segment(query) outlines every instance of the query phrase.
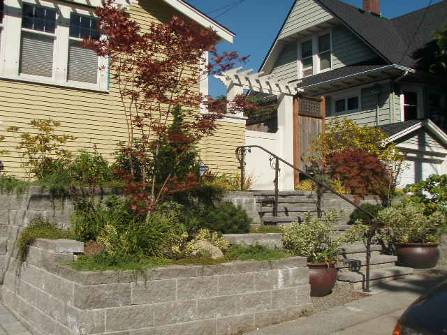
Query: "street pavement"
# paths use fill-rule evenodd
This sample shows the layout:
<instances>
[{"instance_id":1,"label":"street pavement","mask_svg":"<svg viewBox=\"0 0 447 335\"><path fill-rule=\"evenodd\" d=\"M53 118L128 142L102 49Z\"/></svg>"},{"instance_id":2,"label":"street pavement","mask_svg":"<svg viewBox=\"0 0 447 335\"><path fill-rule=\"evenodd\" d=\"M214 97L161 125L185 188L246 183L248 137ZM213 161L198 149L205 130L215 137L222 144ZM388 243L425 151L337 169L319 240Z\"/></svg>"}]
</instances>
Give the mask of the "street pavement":
<instances>
[{"instance_id":1,"label":"street pavement","mask_svg":"<svg viewBox=\"0 0 447 335\"><path fill-rule=\"evenodd\" d=\"M447 278L447 271L441 270L436 270L428 273L419 273L398 281L389 281L381 283L374 290L371 296L340 306L335 307L319 313L293 321L268 327L247 333L246 335L355 335L391 335L398 319L408 306L421 295L425 293Z\"/></svg>"}]
</instances>

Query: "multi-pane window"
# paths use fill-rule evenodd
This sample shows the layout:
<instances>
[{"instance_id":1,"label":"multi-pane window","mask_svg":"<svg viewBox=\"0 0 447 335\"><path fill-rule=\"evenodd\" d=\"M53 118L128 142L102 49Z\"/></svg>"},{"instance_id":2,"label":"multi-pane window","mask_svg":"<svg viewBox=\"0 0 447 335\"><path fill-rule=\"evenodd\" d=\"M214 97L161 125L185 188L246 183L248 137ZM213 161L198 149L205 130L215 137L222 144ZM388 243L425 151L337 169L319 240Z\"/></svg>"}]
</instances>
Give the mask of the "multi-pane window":
<instances>
[{"instance_id":1,"label":"multi-pane window","mask_svg":"<svg viewBox=\"0 0 447 335\"><path fill-rule=\"evenodd\" d=\"M301 45L301 57L302 65L303 77L309 76L313 74L313 45L312 40L304 41Z\"/></svg>"},{"instance_id":2,"label":"multi-pane window","mask_svg":"<svg viewBox=\"0 0 447 335\"><path fill-rule=\"evenodd\" d=\"M22 28L20 54L20 62L19 73L29 75L48 77L53 77L53 56L56 21L56 9L25 3L23 3L22 12Z\"/></svg>"},{"instance_id":3,"label":"multi-pane window","mask_svg":"<svg viewBox=\"0 0 447 335\"><path fill-rule=\"evenodd\" d=\"M330 34L326 34L326 35L319 36L318 42L318 46L320 63L320 71L326 70L331 68L331 39Z\"/></svg>"},{"instance_id":4,"label":"multi-pane window","mask_svg":"<svg viewBox=\"0 0 447 335\"><path fill-rule=\"evenodd\" d=\"M95 51L83 46L83 39L99 39L98 26L98 20L93 17L81 15L75 13L71 13L70 20L68 67L68 80L71 81L83 82L96 84L98 80L98 57Z\"/></svg>"},{"instance_id":5,"label":"multi-pane window","mask_svg":"<svg viewBox=\"0 0 447 335\"><path fill-rule=\"evenodd\" d=\"M339 99L335 100L335 113L342 113L347 111L349 112L353 112L358 110L359 108L359 97L355 96L356 97L351 97Z\"/></svg>"},{"instance_id":6,"label":"multi-pane window","mask_svg":"<svg viewBox=\"0 0 447 335\"><path fill-rule=\"evenodd\" d=\"M4 7L4 0L0 0L0 24L3 23Z\"/></svg>"}]
</instances>

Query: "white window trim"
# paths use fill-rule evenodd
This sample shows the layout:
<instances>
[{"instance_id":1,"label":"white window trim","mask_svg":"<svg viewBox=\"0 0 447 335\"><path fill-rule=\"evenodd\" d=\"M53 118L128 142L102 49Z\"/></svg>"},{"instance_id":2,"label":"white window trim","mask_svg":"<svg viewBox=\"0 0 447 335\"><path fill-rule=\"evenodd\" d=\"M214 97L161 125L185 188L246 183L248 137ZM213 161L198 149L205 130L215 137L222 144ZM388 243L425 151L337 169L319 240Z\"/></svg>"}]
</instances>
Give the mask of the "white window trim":
<instances>
[{"instance_id":1,"label":"white window trim","mask_svg":"<svg viewBox=\"0 0 447 335\"><path fill-rule=\"evenodd\" d=\"M424 102L424 92L422 87L416 85L408 84L404 84L400 87L401 93L401 121L405 121L405 113L404 109L405 105L405 101L404 92L409 92L416 93L417 95L417 115L418 119L422 119L425 117Z\"/></svg>"},{"instance_id":2,"label":"white window trim","mask_svg":"<svg viewBox=\"0 0 447 335\"><path fill-rule=\"evenodd\" d=\"M329 95L331 99L331 105L330 109L331 113L331 116L338 116L355 113L361 111L362 102L361 97L361 89L354 89L356 90L349 89L351 90L346 90L341 92L337 92L337 94L335 95ZM347 109L348 101L349 98L353 98L355 97L359 98L358 99L358 108L353 110L349 110ZM344 111L340 113L336 113L336 102L337 100L341 100L344 99L345 101L345 109Z\"/></svg>"},{"instance_id":3,"label":"white window trim","mask_svg":"<svg viewBox=\"0 0 447 335\"><path fill-rule=\"evenodd\" d=\"M297 42L298 60L298 79L306 78L303 75L302 49L301 47L302 43L312 40L313 75L333 70L333 42L332 38L333 38L332 30L324 30L302 39ZM320 70L319 44L319 37L327 34L331 35L330 36L330 67L324 70Z\"/></svg>"},{"instance_id":4,"label":"white window trim","mask_svg":"<svg viewBox=\"0 0 447 335\"><path fill-rule=\"evenodd\" d=\"M300 78L304 78L304 69L303 60L305 59L312 58L312 70L314 75L315 73L315 48L315 44L314 37L310 37L312 38L303 39L303 40L299 42L299 59L301 66ZM307 43L305 42L312 41L312 55L305 58L302 57L302 44Z\"/></svg>"},{"instance_id":5,"label":"white window trim","mask_svg":"<svg viewBox=\"0 0 447 335\"><path fill-rule=\"evenodd\" d=\"M61 16L68 23L70 19L70 13L74 12L85 15L91 15L91 11L81 8L74 7L73 4L57 3L39 0L28 0L22 1L27 3L40 5L57 9L56 20L56 28L54 34L22 28L22 16L9 15L9 11L21 12L21 0L4 0L5 10L1 37L0 64L0 78L18 81L81 89L104 92L108 92L108 57L98 57L98 79L96 84L73 81L69 81L67 76L69 44L69 26L60 25ZM52 78L46 77L23 74L19 74L20 55L21 35L22 31L29 31L33 33L54 37L53 72Z\"/></svg>"}]
</instances>

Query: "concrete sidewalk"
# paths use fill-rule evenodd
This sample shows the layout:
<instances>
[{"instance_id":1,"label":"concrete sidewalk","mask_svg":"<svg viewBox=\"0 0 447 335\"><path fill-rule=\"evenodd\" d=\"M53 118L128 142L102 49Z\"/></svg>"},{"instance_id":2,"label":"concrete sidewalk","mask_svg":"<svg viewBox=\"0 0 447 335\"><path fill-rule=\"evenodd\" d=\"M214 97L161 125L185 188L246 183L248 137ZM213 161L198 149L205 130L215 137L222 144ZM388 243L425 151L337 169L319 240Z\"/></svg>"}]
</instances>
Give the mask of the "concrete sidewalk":
<instances>
[{"instance_id":1,"label":"concrete sidewalk","mask_svg":"<svg viewBox=\"0 0 447 335\"><path fill-rule=\"evenodd\" d=\"M392 281L380 283L371 296L340 306L297 320L247 333L245 335L327 335L331 334L344 335L358 334L377 335L391 335L397 320L406 308L418 297L428 291L442 281L447 279L447 271L435 270L427 273L410 276L401 281Z\"/></svg>"}]
</instances>

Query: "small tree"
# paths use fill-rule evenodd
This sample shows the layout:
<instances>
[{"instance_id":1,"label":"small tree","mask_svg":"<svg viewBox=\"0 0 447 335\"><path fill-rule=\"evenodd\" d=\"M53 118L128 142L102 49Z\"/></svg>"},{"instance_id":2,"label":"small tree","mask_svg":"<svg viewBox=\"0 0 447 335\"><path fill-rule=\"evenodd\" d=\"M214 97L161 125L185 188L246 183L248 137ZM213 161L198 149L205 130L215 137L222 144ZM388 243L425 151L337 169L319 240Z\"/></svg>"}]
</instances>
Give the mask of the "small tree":
<instances>
[{"instance_id":1,"label":"small tree","mask_svg":"<svg viewBox=\"0 0 447 335\"><path fill-rule=\"evenodd\" d=\"M21 153L23 160L22 164L30 175L35 178L40 179L52 173L56 170L63 168L70 160L72 155L66 148L66 144L76 139L73 136L64 134L57 134L56 129L60 126L60 122L49 119L35 119L29 122L33 132L21 132L21 128L17 127L10 127L7 129L9 132L19 134L19 142L16 149Z\"/></svg>"},{"instance_id":2,"label":"small tree","mask_svg":"<svg viewBox=\"0 0 447 335\"><path fill-rule=\"evenodd\" d=\"M336 119L328 124L324 132L318 136L312 145L311 153L306 159L309 165L313 167L320 175L340 179L345 187L362 199L369 191L380 196L385 203L394 190L403 164L403 156L393 143L387 143L387 135L380 129L373 127L363 127L348 119ZM379 170L384 172L383 178L375 188L367 184L373 179L380 178ZM366 178L361 182L359 178ZM366 164L364 170L362 164Z\"/></svg>"},{"instance_id":3,"label":"small tree","mask_svg":"<svg viewBox=\"0 0 447 335\"><path fill-rule=\"evenodd\" d=\"M128 140L126 146L130 171L123 177L128 181L126 191L134 198L134 208L150 213L167 194L193 186L197 180L192 174L178 173L181 164L203 138L212 134L216 128L216 122L222 115L222 111L212 111L212 113L199 113L199 109L207 106L212 107L214 103L199 92L199 81L210 74L218 74L233 67L238 62L246 60L233 51L218 55L216 48L218 37L212 30L203 28L197 24L174 16L168 23L151 22L144 30L136 21L131 19L129 13L112 1L108 0L96 12L100 22L99 27L101 35L108 37L95 41L86 41L87 45L94 49L101 56L107 56L110 60L110 72L120 94L128 131ZM160 170L168 148L173 150L170 163L177 168L169 172ZM206 65L204 55L207 51L211 56L211 63ZM169 126L173 121L178 123L181 117L181 127L177 128ZM136 173L134 164L137 160L141 174ZM236 100L234 109L240 109Z\"/></svg>"}]
</instances>

